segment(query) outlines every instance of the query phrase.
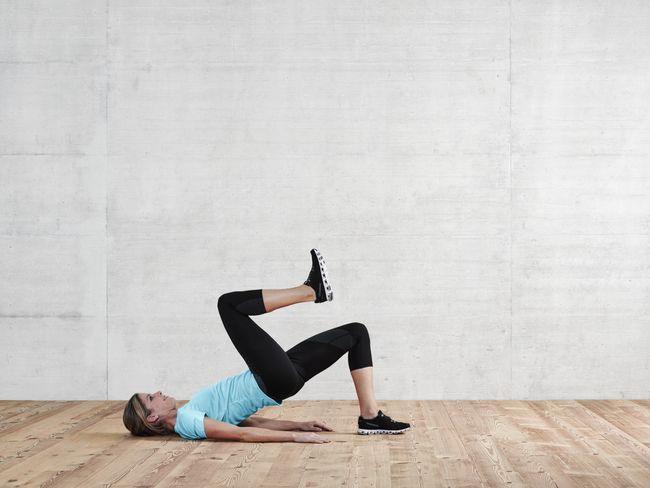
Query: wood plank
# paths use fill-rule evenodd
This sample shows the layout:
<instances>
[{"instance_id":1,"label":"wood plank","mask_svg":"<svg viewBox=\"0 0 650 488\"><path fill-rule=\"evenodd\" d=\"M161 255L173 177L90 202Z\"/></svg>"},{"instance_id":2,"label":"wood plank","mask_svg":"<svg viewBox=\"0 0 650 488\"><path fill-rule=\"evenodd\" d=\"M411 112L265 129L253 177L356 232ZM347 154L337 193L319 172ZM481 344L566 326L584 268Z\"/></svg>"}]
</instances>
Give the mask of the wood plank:
<instances>
[{"instance_id":1,"label":"wood plank","mask_svg":"<svg viewBox=\"0 0 650 488\"><path fill-rule=\"evenodd\" d=\"M636 402L632 401L628 401L619 408L628 414L628 415L641 422L646 426L650 426L650 407L646 407Z\"/></svg>"},{"instance_id":2,"label":"wood plank","mask_svg":"<svg viewBox=\"0 0 650 488\"><path fill-rule=\"evenodd\" d=\"M581 419L601 432L604 437L617 446L627 449L637 454L639 458L646 462L650 463L650 448L639 441L627 433L606 420L595 411L599 409L597 402L587 401L578 401L578 403L584 407L584 414ZM602 412L602 405L600 409Z\"/></svg>"},{"instance_id":3,"label":"wood plank","mask_svg":"<svg viewBox=\"0 0 650 488\"><path fill-rule=\"evenodd\" d=\"M8 416L12 416L17 412L22 410L31 408L32 405L37 404L42 404L47 402L30 401L20 400L15 400L13 401L4 401L0 402L0 422Z\"/></svg>"},{"instance_id":4,"label":"wood plank","mask_svg":"<svg viewBox=\"0 0 650 488\"><path fill-rule=\"evenodd\" d=\"M618 402L611 404L609 402L589 401L587 404L591 410L616 427L641 443L646 444L650 443L650 425L646 425L645 419L641 420L633 415L630 415L628 410L632 408L627 405L630 402Z\"/></svg>"},{"instance_id":5,"label":"wood plank","mask_svg":"<svg viewBox=\"0 0 650 488\"><path fill-rule=\"evenodd\" d=\"M431 432L436 428L427 424L426 415L426 402L420 401L414 401L409 411L412 413L411 418L411 430L407 433L410 444L410 449L413 454L413 461L418 473L418 482L416 486L420 486L432 488L441 488L445 486L443 478L443 473L440 460L432 453L433 441Z\"/></svg>"},{"instance_id":6,"label":"wood plank","mask_svg":"<svg viewBox=\"0 0 650 488\"><path fill-rule=\"evenodd\" d=\"M471 427L468 423L467 419L462 415L457 422L454 418L454 413L457 408L462 408L462 404L458 401L453 402L449 401L443 401L442 404L445 412L454 428L455 429L439 429L439 432L444 433L444 440L451 449L449 452L450 456L441 457L441 469L445 479L453 486L486 486L470 457L462 441L462 436L467 434Z\"/></svg>"},{"instance_id":7,"label":"wood plank","mask_svg":"<svg viewBox=\"0 0 650 488\"><path fill-rule=\"evenodd\" d=\"M0 423L0 436L2 436L17 431L32 423L39 421L57 413L65 410L69 407L76 404L76 402L30 402L26 406L17 408L13 415L7 415Z\"/></svg>"},{"instance_id":8,"label":"wood plank","mask_svg":"<svg viewBox=\"0 0 650 488\"><path fill-rule=\"evenodd\" d=\"M490 410L493 414L488 417L481 416L474 408L474 402L465 401L445 404L454 411L451 415L453 423L459 422L464 428L458 429L464 447L475 466L479 477L489 486L498 486L511 483L522 484L523 480L514 470L495 442L492 438L493 420L497 417L495 408Z\"/></svg>"},{"instance_id":9,"label":"wood plank","mask_svg":"<svg viewBox=\"0 0 650 488\"><path fill-rule=\"evenodd\" d=\"M80 431L121 407L120 403L112 402L88 401L86 402L74 402L66 408L53 410L50 414L32 423L27 423L19 429L0 436L0 475L4 476L4 472L17 465L21 464L70 436Z\"/></svg>"}]
</instances>

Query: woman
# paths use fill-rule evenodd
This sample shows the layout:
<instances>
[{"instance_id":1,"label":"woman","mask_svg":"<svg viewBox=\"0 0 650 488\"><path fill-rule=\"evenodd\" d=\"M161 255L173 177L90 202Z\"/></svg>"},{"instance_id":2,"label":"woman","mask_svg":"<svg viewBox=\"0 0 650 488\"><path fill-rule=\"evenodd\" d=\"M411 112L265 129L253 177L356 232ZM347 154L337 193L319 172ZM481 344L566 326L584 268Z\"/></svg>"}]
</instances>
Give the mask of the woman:
<instances>
[{"instance_id":1,"label":"woman","mask_svg":"<svg viewBox=\"0 0 650 488\"><path fill-rule=\"evenodd\" d=\"M126 405L123 416L124 425L132 434L140 436L176 434L189 439L213 439L252 442L301 442L322 443L330 440L311 432L333 430L321 421L293 422L251 416L259 409L271 405L280 405L283 400L296 394L307 381L333 364L347 351L349 366L359 401L358 434L398 434L410 429L410 424L394 421L379 410L374 396L370 340L366 327L360 323L350 323L320 333L303 341L285 352L278 343L255 323L249 316L264 314L289 305L309 301L319 303L333 300L333 291L327 277L324 259L316 249L311 249L312 267L306 282L296 287L285 289L259 289L226 293L218 299L218 309L227 333L249 368L244 372L227 378L203 389L194 395L188 403L177 409L175 398L158 393L135 393Z\"/></svg>"}]
</instances>

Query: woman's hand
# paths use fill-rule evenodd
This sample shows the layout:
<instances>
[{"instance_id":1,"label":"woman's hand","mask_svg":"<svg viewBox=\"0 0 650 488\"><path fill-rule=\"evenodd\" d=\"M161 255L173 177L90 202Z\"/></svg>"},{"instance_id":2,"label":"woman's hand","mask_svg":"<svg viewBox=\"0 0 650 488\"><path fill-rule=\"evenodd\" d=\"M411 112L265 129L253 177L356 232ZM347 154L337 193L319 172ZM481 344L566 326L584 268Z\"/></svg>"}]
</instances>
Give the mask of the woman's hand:
<instances>
[{"instance_id":1,"label":"woman's hand","mask_svg":"<svg viewBox=\"0 0 650 488\"><path fill-rule=\"evenodd\" d=\"M297 429L301 431L334 431L323 422L315 420L310 420L312 421L297 422Z\"/></svg>"},{"instance_id":2,"label":"woman's hand","mask_svg":"<svg viewBox=\"0 0 650 488\"><path fill-rule=\"evenodd\" d=\"M294 442L307 443L327 443L331 440L314 433L305 433L299 432L301 433L293 433L294 438Z\"/></svg>"}]
</instances>

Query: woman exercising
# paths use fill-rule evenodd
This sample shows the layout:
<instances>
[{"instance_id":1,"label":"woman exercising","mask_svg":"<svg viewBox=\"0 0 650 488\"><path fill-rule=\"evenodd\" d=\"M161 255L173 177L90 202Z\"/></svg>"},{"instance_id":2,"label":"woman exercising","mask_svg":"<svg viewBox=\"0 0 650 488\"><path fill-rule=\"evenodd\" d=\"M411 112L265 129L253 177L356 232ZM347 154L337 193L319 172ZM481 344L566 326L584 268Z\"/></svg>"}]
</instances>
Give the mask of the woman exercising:
<instances>
[{"instance_id":1,"label":"woman exercising","mask_svg":"<svg viewBox=\"0 0 650 488\"><path fill-rule=\"evenodd\" d=\"M289 289L261 289L228 292L218 298L218 310L226 330L235 347L249 367L245 372L226 378L199 391L185 405L177 409L175 398L160 393L135 393L126 404L123 415L124 426L134 435L141 436L177 434L186 439L210 439L251 442L301 442L322 443L330 440L312 432L319 431L333 431L323 422L314 420L303 422L276 420L252 416L258 409L272 405L280 405L282 401L296 394L307 381L329 367L347 352L349 366L359 401L358 434L398 434L409 430L410 424L393 420L380 410L374 397L372 360L369 333L362 323L350 323L320 333L303 341L285 352L278 343L249 317L262 314L293 304L310 301L317 303L333 300L333 291L327 277L324 257L315 249L311 249L312 268L304 284Z\"/></svg>"}]
</instances>

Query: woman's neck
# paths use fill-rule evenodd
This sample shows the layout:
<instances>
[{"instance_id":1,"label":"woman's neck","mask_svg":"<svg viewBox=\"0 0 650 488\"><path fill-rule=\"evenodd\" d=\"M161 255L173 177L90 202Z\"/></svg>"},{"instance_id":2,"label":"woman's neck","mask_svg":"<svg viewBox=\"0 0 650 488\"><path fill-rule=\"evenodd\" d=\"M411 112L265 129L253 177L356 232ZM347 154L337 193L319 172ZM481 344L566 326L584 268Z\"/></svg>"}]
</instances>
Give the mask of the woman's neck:
<instances>
[{"instance_id":1,"label":"woman's neck","mask_svg":"<svg viewBox=\"0 0 650 488\"><path fill-rule=\"evenodd\" d=\"M175 425L176 423L177 411L175 408L174 410L164 417L160 423L168 430L171 432L174 432Z\"/></svg>"}]
</instances>

